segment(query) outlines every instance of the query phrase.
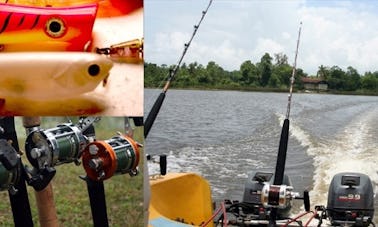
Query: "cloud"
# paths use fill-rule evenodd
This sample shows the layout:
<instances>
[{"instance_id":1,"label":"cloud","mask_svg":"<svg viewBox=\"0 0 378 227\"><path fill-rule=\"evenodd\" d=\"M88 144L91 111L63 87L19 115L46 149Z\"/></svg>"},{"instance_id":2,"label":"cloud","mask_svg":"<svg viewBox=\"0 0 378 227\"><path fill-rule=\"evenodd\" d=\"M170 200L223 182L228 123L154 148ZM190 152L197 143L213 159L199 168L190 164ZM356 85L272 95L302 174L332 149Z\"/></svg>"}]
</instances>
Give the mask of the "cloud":
<instances>
[{"instance_id":1,"label":"cloud","mask_svg":"<svg viewBox=\"0 0 378 227\"><path fill-rule=\"evenodd\" d=\"M344 69L349 66L356 68L360 73L367 71L377 71L376 61L378 53L378 7L364 1L262 1L224 1L214 1L196 35L184 61L188 63L195 61L205 66L209 61L214 61L225 69L232 70L239 69L241 63L248 59L255 63L259 61L265 52L272 54L282 52L288 56L289 62L293 62L295 52L299 22L303 22L302 34L297 65L309 74L315 74L320 65L330 66L337 65ZM202 10L207 6L208 0L194 1L145 0L145 55L146 61L161 64L175 64L183 51L184 45L189 39L193 31L193 25L197 23L201 15Z\"/></svg>"},{"instance_id":2,"label":"cloud","mask_svg":"<svg viewBox=\"0 0 378 227\"><path fill-rule=\"evenodd\" d=\"M330 66L337 65L345 70L349 66L356 68L362 73L368 70L378 70L375 64L373 56L377 56L374 51L368 51L372 48L377 47L378 43L377 40L378 34L377 30L378 24L377 22L378 16L365 11L357 11L352 8L316 7L301 8L301 13L304 23L303 42L301 50L301 62L305 71L315 72L318 66L323 65Z\"/></svg>"}]
</instances>

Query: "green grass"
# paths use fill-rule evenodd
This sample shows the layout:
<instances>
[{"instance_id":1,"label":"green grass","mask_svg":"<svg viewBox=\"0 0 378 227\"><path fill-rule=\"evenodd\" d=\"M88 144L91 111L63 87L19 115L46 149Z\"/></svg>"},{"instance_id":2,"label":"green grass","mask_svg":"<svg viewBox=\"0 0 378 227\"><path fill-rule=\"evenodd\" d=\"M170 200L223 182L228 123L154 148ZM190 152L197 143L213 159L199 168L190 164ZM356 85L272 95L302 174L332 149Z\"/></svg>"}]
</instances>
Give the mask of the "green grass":
<instances>
[{"instance_id":1,"label":"green grass","mask_svg":"<svg viewBox=\"0 0 378 227\"><path fill-rule=\"evenodd\" d=\"M77 167L74 163L62 164L56 167L56 174L52 181L55 205L60 226L93 226L91 212L86 183L78 177L85 174L84 168L81 165ZM141 169L140 175L131 178L129 175L116 175L109 179L104 181L109 222L109 226L143 226L143 173ZM115 135L117 131L123 131L123 118L103 118L96 126L96 135L97 139L108 139ZM0 226L13 226L13 219L7 190L0 192ZM38 212L35 200L34 189L28 185L28 193L33 219L35 226L39 226ZM66 119L58 118L42 119L43 128L55 127L57 123L61 123L66 121ZM25 131L22 127L21 119L16 119L20 148L23 149L25 139L23 135ZM139 142L143 142L143 130L139 126L134 132L134 138ZM27 158L23 156L23 163L28 164ZM142 162L138 166L143 167Z\"/></svg>"}]
</instances>

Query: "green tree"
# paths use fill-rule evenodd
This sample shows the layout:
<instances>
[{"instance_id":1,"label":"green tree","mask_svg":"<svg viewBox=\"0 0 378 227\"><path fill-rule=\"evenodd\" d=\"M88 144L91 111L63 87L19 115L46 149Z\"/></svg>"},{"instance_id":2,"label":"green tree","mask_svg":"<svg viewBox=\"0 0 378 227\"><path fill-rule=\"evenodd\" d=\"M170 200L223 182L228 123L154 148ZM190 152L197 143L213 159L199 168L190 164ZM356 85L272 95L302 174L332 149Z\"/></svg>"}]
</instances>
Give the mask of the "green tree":
<instances>
[{"instance_id":1,"label":"green tree","mask_svg":"<svg viewBox=\"0 0 378 227\"><path fill-rule=\"evenodd\" d=\"M169 70L167 66L165 65L159 66L155 64L151 63L145 63L144 66L144 83L145 87L158 87L161 82L167 78Z\"/></svg>"},{"instance_id":2,"label":"green tree","mask_svg":"<svg viewBox=\"0 0 378 227\"><path fill-rule=\"evenodd\" d=\"M276 53L275 55L274 53L275 65L277 66L284 65L288 65L288 58L286 54L280 53Z\"/></svg>"},{"instance_id":3,"label":"green tree","mask_svg":"<svg viewBox=\"0 0 378 227\"><path fill-rule=\"evenodd\" d=\"M324 78L322 79L327 80L330 74L330 70L329 67L326 67L322 65L320 66L319 67L317 73L317 77Z\"/></svg>"},{"instance_id":4,"label":"green tree","mask_svg":"<svg viewBox=\"0 0 378 227\"><path fill-rule=\"evenodd\" d=\"M361 83L360 79L360 75L357 70L350 66L349 66L345 75L346 76L345 80L344 90L353 91L357 90L360 87Z\"/></svg>"},{"instance_id":5,"label":"green tree","mask_svg":"<svg viewBox=\"0 0 378 227\"><path fill-rule=\"evenodd\" d=\"M366 90L375 91L373 92L378 92L378 71L377 71L373 73L369 72L365 73L365 75L361 77L361 88Z\"/></svg>"},{"instance_id":6,"label":"green tree","mask_svg":"<svg viewBox=\"0 0 378 227\"><path fill-rule=\"evenodd\" d=\"M227 79L226 78L226 74L224 70L218 65L213 61L211 61L207 64L206 69L206 75L208 78L209 84L212 85L220 84L224 84Z\"/></svg>"},{"instance_id":7,"label":"green tree","mask_svg":"<svg viewBox=\"0 0 378 227\"><path fill-rule=\"evenodd\" d=\"M243 62L238 70L231 71L227 71L213 61L208 62L206 67L195 62L189 64L183 63L178 71L172 86L177 87L184 87L233 88L237 88L242 86L265 87L267 86L272 87L286 88L290 83L290 79L292 72L292 67L288 64L287 56L281 53L274 54L275 64L272 64L272 59L268 53L265 53L257 63L247 60ZM350 66L344 71L338 66L331 67L320 65L317 72L317 76L327 81L328 86L331 90L350 91L354 91L360 89L378 94L378 71L374 72L365 72L364 76L361 76L356 69ZM157 64L144 62L144 79L145 87L160 87L170 74L175 65L168 66L165 64L158 66ZM308 76L301 68L296 69L295 89L303 89L302 78Z\"/></svg>"},{"instance_id":8,"label":"green tree","mask_svg":"<svg viewBox=\"0 0 378 227\"><path fill-rule=\"evenodd\" d=\"M176 76L175 77L175 83L172 84L173 87L184 87L193 86L194 84L192 79L193 79L190 74L188 66L187 67L186 63L183 63L180 67L178 71Z\"/></svg>"},{"instance_id":9,"label":"green tree","mask_svg":"<svg viewBox=\"0 0 378 227\"><path fill-rule=\"evenodd\" d=\"M268 84L269 87L273 87L274 88L279 87L281 83L280 84L280 80L277 75L273 73L269 79Z\"/></svg>"},{"instance_id":10,"label":"green tree","mask_svg":"<svg viewBox=\"0 0 378 227\"><path fill-rule=\"evenodd\" d=\"M344 88L344 83L345 73L341 68L337 66L333 66L332 68L331 66L329 78L327 80L328 84L330 89L339 90L343 90Z\"/></svg>"},{"instance_id":11,"label":"green tree","mask_svg":"<svg viewBox=\"0 0 378 227\"><path fill-rule=\"evenodd\" d=\"M307 75L303 70L304 69L298 68L296 70L295 79L294 83L298 89L302 89L304 88L301 78L306 77L308 77L308 73Z\"/></svg>"},{"instance_id":12,"label":"green tree","mask_svg":"<svg viewBox=\"0 0 378 227\"><path fill-rule=\"evenodd\" d=\"M258 74L256 66L249 60L248 60L244 62L243 62L240 67L240 71L241 75L240 82L242 85L252 85L256 86L258 83Z\"/></svg>"},{"instance_id":13,"label":"green tree","mask_svg":"<svg viewBox=\"0 0 378 227\"><path fill-rule=\"evenodd\" d=\"M192 80L195 85L199 85L201 83L201 79L206 78L205 75L205 71L202 65L197 63L198 62L194 62L189 64L189 73L192 78ZM205 83L206 85L206 82Z\"/></svg>"},{"instance_id":14,"label":"green tree","mask_svg":"<svg viewBox=\"0 0 378 227\"><path fill-rule=\"evenodd\" d=\"M267 86L270 78L272 74L272 57L267 53L265 53L261 59L260 64L259 62L260 79L260 83L263 87Z\"/></svg>"},{"instance_id":15,"label":"green tree","mask_svg":"<svg viewBox=\"0 0 378 227\"><path fill-rule=\"evenodd\" d=\"M290 82L290 78L292 73L292 68L293 67L288 64L288 57L284 54L280 53L278 54L274 54L275 58L275 63L273 67L273 74L272 72L273 81L269 82L270 86L272 86L272 84L275 84L275 87L285 87L289 86ZM275 81L274 83L272 82Z\"/></svg>"}]
</instances>

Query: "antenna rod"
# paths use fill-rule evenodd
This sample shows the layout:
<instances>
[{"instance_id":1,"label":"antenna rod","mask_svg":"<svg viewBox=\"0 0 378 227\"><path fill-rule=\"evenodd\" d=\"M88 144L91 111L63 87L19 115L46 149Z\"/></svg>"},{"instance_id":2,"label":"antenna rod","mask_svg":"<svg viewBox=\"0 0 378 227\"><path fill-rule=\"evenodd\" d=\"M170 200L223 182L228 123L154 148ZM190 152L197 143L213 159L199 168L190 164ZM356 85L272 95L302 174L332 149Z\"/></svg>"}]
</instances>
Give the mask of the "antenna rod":
<instances>
[{"instance_id":1,"label":"antenna rod","mask_svg":"<svg viewBox=\"0 0 378 227\"><path fill-rule=\"evenodd\" d=\"M208 10L211 5L213 0L210 0L208 5L206 9L202 11L202 15L200 20L197 25L194 26L194 30L190 39L189 42L184 45L184 49L182 54L174 68L170 72L167 80L163 89L153 106L145 121L144 126L144 137L146 138L156 118L165 98L165 95L169 88L172 81L177 73L183 59L195 35L205 16Z\"/></svg>"},{"instance_id":2,"label":"antenna rod","mask_svg":"<svg viewBox=\"0 0 378 227\"><path fill-rule=\"evenodd\" d=\"M296 66L299 43L301 30L302 22L300 24L297 43L295 58L291 79L290 88L288 99L288 105L287 109L286 118L283 123L280 140L275 171L273 185L282 185L283 183L286 158L288 141L289 131L289 126L290 124L289 119L292 93L296 70ZM276 226L277 208L272 208L270 216L269 227L273 227Z\"/></svg>"}]
</instances>

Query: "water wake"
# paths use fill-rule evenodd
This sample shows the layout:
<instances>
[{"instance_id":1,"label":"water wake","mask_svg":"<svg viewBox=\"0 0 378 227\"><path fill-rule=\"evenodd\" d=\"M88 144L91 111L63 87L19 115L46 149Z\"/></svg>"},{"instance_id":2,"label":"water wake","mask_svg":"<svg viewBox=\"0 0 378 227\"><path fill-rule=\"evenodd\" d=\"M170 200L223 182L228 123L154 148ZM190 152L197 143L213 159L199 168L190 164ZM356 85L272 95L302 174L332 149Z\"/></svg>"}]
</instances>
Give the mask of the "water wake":
<instances>
[{"instance_id":1,"label":"water wake","mask_svg":"<svg viewBox=\"0 0 378 227\"><path fill-rule=\"evenodd\" d=\"M310 193L311 203L314 205L327 205L328 188L332 178L336 174L342 172L357 172L367 174L375 185L378 183L378 176L377 172L378 156L377 157L378 145L375 137L377 125L378 108L369 111L357 116L350 122L346 125L342 131L333 137L329 137L316 143L312 142L311 136L294 122L290 126L290 132L292 136L300 142L302 146L307 147L307 154L313 157L313 164L315 169L313 177L314 185Z\"/></svg>"}]
</instances>

